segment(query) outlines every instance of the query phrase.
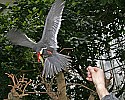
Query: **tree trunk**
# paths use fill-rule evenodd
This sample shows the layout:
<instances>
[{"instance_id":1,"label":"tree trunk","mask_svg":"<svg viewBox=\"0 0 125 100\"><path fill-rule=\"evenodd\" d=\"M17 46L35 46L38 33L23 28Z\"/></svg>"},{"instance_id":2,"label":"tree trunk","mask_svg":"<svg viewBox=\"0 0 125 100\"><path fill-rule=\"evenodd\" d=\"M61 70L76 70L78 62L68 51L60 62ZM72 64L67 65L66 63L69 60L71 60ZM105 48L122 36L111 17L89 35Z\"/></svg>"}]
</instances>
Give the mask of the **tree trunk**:
<instances>
[{"instance_id":1,"label":"tree trunk","mask_svg":"<svg viewBox=\"0 0 125 100\"><path fill-rule=\"evenodd\" d=\"M66 95L66 89L65 78L63 72L61 72L55 77L57 78L57 82L58 94L58 100L68 100L67 96Z\"/></svg>"},{"instance_id":2,"label":"tree trunk","mask_svg":"<svg viewBox=\"0 0 125 100\"><path fill-rule=\"evenodd\" d=\"M20 98L19 95L16 91L14 92L12 91L8 93L8 99L3 99L6 100L22 100L21 96Z\"/></svg>"}]
</instances>

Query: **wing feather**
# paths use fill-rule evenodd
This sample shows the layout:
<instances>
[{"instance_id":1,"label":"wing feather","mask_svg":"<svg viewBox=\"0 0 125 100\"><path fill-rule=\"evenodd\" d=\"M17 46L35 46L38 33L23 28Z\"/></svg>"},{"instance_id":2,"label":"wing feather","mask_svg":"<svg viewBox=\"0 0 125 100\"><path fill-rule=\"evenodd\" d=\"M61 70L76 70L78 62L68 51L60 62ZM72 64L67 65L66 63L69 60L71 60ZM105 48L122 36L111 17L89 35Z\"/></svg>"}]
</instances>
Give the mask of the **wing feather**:
<instances>
[{"instance_id":1,"label":"wing feather","mask_svg":"<svg viewBox=\"0 0 125 100\"><path fill-rule=\"evenodd\" d=\"M18 30L14 28L8 32L7 35L6 35L9 40L15 45L25 46L26 47L33 48L36 43L31 40L31 39L27 37L27 35L19 30Z\"/></svg>"},{"instance_id":2,"label":"wing feather","mask_svg":"<svg viewBox=\"0 0 125 100\"><path fill-rule=\"evenodd\" d=\"M42 76L46 75L44 76L46 77L50 77L50 78L56 74L57 74L63 70L66 70L66 67L71 65L71 60L69 56L67 56L57 53L56 53L51 56L45 59L44 68Z\"/></svg>"},{"instance_id":3,"label":"wing feather","mask_svg":"<svg viewBox=\"0 0 125 100\"><path fill-rule=\"evenodd\" d=\"M37 43L39 44L44 43L47 47L58 48L57 43L57 35L61 25L61 20L62 14L64 7L65 2L62 0L56 0L54 4L52 6L50 10L46 19L45 27L43 32L42 39Z\"/></svg>"}]
</instances>

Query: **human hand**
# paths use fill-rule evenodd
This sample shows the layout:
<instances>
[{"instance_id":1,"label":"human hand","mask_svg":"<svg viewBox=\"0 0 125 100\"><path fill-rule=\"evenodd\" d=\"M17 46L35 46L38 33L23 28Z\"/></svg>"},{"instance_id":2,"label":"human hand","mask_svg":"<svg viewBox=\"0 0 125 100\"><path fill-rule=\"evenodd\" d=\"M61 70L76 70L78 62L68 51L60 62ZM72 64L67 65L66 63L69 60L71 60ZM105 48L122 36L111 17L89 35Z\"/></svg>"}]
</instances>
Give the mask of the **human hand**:
<instances>
[{"instance_id":1,"label":"human hand","mask_svg":"<svg viewBox=\"0 0 125 100\"><path fill-rule=\"evenodd\" d=\"M104 73L102 69L96 67L92 67L90 65L87 69L88 73L87 74L87 78L85 78L89 81L92 81L95 85L96 89L100 99L101 100L104 96L109 95L109 93L106 88L105 85Z\"/></svg>"},{"instance_id":2,"label":"human hand","mask_svg":"<svg viewBox=\"0 0 125 100\"><path fill-rule=\"evenodd\" d=\"M91 67L90 65L87 69L88 73L86 74L88 74L86 79L89 81L92 81L95 85L96 86L101 85L105 86L104 73L102 69L95 67Z\"/></svg>"}]
</instances>

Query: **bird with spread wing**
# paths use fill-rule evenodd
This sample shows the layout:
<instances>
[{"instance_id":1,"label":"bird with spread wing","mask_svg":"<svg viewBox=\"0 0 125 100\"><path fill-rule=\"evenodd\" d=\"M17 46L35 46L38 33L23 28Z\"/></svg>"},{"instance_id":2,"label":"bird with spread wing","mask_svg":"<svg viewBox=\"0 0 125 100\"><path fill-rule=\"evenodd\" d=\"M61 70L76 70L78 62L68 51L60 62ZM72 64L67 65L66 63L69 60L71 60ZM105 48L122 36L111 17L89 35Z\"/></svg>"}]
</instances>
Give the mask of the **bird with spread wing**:
<instances>
[{"instance_id":1,"label":"bird with spread wing","mask_svg":"<svg viewBox=\"0 0 125 100\"><path fill-rule=\"evenodd\" d=\"M69 56L64 55L57 52L58 45L57 44L57 35L61 25L62 12L63 12L65 2L62 0L56 0L53 4L47 16L44 29L43 32L41 40L37 43L33 42L30 38L28 38L26 34L21 31L21 30L14 28L9 31L7 35L8 39L15 45L18 45L27 47L31 48L35 51L36 51L39 57L38 58L38 62L39 60L40 54L41 54L46 57L44 62L44 66L42 75L45 75L45 77L51 77L55 75L53 74L57 74L63 70L65 70L67 66L70 66L71 61Z\"/></svg>"}]
</instances>

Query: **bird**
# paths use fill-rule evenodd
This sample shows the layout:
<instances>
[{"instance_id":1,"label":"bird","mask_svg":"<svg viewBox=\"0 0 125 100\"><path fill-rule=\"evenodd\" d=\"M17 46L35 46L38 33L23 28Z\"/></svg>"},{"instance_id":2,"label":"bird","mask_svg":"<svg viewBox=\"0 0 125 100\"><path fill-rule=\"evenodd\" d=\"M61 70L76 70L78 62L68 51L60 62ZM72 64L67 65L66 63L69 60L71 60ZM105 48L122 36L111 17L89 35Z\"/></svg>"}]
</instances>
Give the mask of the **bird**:
<instances>
[{"instance_id":1,"label":"bird","mask_svg":"<svg viewBox=\"0 0 125 100\"><path fill-rule=\"evenodd\" d=\"M32 49L37 53L38 59L38 63L40 60L40 55L44 56L45 57L43 70L42 72L42 76L48 77L52 78L55 74L57 74L62 71L65 70L66 70L67 67L71 65L71 57L67 55L62 54L57 52L57 50L59 47L57 41L57 37L60 27L61 27L62 15L64 9L65 3L65 1L61 0L55 0L55 1L52 5L50 9L46 18L45 25L43 30L42 37L39 42L35 42L29 38L28 37L21 29L13 28L9 31L8 32L6 36L10 40L12 44L17 45L18 45L31 48Z\"/></svg>"}]
</instances>

